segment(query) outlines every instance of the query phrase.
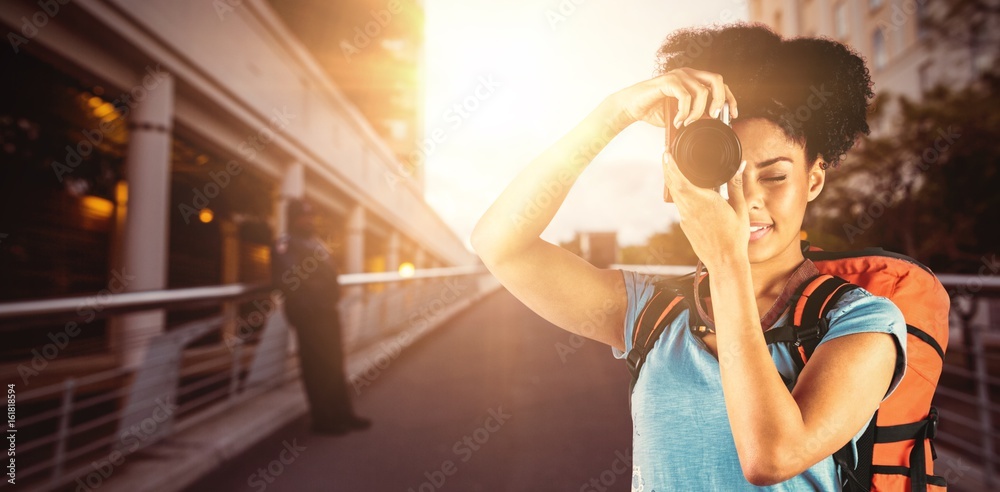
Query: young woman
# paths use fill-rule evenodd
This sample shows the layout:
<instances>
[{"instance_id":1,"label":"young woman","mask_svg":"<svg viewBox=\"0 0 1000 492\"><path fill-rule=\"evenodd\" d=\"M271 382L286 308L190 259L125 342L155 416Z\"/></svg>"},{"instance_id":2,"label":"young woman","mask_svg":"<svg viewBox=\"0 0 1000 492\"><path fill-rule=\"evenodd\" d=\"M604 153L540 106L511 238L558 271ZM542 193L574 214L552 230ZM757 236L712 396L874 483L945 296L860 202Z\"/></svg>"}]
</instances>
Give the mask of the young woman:
<instances>
[{"instance_id":1,"label":"young woman","mask_svg":"<svg viewBox=\"0 0 1000 492\"><path fill-rule=\"evenodd\" d=\"M539 237L594 154L627 126L638 121L673 129L717 114L727 101L732 109L733 128L742 143L744 164L728 185L728 201L715 191L696 187L681 174L669 153L663 154L664 199L676 203L683 230L709 274L710 298L701 301L715 331L702 336L687 330L688 309L675 318L650 351L632 396L633 440L633 490L740 490L768 486L774 490L840 490L840 475L831 455L848 442L855 442L883 399L893 391L905 372L906 327L900 310L888 300L859 289L844 295L829 314L830 330L799 375L785 346L766 344L763 331L788 322L788 294L817 271L800 250L800 231L806 206L821 193L828 167L835 166L861 133L867 134L866 112L873 93L865 62L848 48L829 39L783 39L762 25L737 24L707 29L686 29L671 34L659 50L660 75L612 94L572 130L528 165L483 215L472 234L472 244L488 268L512 294L545 319L566 330L610 345L618 359L628 352L636 316L652 295L655 276L597 267ZM676 100L677 114L664 114L664 99ZM591 321L596 310L609 314L598 327Z\"/></svg>"}]
</instances>

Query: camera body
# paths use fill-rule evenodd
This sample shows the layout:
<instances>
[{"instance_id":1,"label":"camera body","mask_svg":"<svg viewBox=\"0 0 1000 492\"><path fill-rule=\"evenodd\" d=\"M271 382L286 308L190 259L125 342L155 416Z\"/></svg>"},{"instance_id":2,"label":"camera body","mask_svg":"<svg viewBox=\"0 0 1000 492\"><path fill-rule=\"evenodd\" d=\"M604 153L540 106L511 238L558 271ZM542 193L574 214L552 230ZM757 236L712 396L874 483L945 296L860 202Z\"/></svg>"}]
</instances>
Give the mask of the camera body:
<instances>
[{"instance_id":1,"label":"camera body","mask_svg":"<svg viewBox=\"0 0 1000 492\"><path fill-rule=\"evenodd\" d=\"M680 171L696 186L713 189L718 188L730 180L738 169L742 160L741 144L736 134L732 129L728 102L723 105L719 118L702 118L678 129L676 137L671 140L671 127L668 122L666 133L667 145ZM672 100L676 112L676 99L666 98L665 104ZM665 111L664 115L673 114Z\"/></svg>"}]
</instances>

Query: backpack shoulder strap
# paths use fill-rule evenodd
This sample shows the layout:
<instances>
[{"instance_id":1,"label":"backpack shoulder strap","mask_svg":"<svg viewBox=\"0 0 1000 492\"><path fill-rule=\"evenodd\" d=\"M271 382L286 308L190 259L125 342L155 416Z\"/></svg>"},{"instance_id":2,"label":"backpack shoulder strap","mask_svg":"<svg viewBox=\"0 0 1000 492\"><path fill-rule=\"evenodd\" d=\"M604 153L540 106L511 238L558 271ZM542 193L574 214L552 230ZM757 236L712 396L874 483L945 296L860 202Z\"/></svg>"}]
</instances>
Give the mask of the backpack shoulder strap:
<instances>
[{"instance_id":1,"label":"backpack shoulder strap","mask_svg":"<svg viewBox=\"0 0 1000 492\"><path fill-rule=\"evenodd\" d=\"M639 373L647 355L665 329L686 306L684 302L683 280L674 279L664 282L660 282L655 285L655 291L653 296L646 304L638 316L633 332L631 348L628 353L626 359L628 369L631 375L629 390L630 396L638 379Z\"/></svg>"},{"instance_id":2,"label":"backpack shoulder strap","mask_svg":"<svg viewBox=\"0 0 1000 492\"><path fill-rule=\"evenodd\" d=\"M829 328L826 316L844 294L859 287L841 278L827 274L822 274L803 284L793 297L794 309L791 324L774 328L764 333L767 343L785 342L790 343L798 349L799 357L794 359L800 372Z\"/></svg>"},{"instance_id":3,"label":"backpack shoulder strap","mask_svg":"<svg viewBox=\"0 0 1000 492\"><path fill-rule=\"evenodd\" d=\"M795 297L792 323L766 332L765 337L768 343L781 342L790 343L798 349L799 357L793 358L800 373L829 328L827 316L843 295L860 287L834 275L822 274L803 285ZM871 419L871 424L859 439L858 448L859 455L858 460L859 466L853 467L850 463L853 459L850 443L846 444L833 455L834 459L841 469L844 490L857 491L868 491L871 483L871 454L877 413Z\"/></svg>"}]
</instances>

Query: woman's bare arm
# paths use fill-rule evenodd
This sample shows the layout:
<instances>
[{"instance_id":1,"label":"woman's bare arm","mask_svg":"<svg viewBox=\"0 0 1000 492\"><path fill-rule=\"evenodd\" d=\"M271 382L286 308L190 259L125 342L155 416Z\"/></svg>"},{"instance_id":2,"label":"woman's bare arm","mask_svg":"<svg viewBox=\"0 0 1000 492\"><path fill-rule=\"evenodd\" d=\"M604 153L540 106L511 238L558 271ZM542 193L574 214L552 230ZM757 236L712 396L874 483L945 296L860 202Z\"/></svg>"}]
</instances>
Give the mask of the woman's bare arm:
<instances>
[{"instance_id":1,"label":"woman's bare arm","mask_svg":"<svg viewBox=\"0 0 1000 492\"><path fill-rule=\"evenodd\" d=\"M478 221L471 239L474 248L489 269L512 294L545 319L568 331L624 349L624 322L627 303L623 277L620 271L597 268L575 255L540 238L578 177L595 156L621 131L633 122L641 120L659 127L665 127L664 101L669 97L677 99L677 112L672 121L678 127L708 114L717 114L727 100L734 109L736 101L717 75L707 87L698 79L709 75L685 68L679 68L654 78L635 84L608 97L579 124L522 170Z\"/></svg>"},{"instance_id":2,"label":"woman's bare arm","mask_svg":"<svg viewBox=\"0 0 1000 492\"><path fill-rule=\"evenodd\" d=\"M522 170L478 221L471 238L472 245L490 271L511 293L543 318L568 331L623 349L623 326L627 303L621 271L597 268L571 252L541 239L540 235L548 225L579 176L601 149L633 120L607 98L579 124Z\"/></svg>"}]
</instances>

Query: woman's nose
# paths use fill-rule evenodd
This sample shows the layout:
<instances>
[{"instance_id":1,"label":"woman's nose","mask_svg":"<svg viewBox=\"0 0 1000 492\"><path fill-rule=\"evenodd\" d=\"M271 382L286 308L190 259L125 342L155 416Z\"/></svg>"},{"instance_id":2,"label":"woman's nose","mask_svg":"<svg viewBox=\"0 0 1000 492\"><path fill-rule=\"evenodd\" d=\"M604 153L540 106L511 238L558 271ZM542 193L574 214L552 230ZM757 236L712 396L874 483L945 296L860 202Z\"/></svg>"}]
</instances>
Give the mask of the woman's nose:
<instances>
[{"instance_id":1,"label":"woman's nose","mask_svg":"<svg viewBox=\"0 0 1000 492\"><path fill-rule=\"evenodd\" d=\"M747 175L743 181L743 189L744 197L748 210L761 209L763 205L763 188L758 184L755 176Z\"/></svg>"}]
</instances>

